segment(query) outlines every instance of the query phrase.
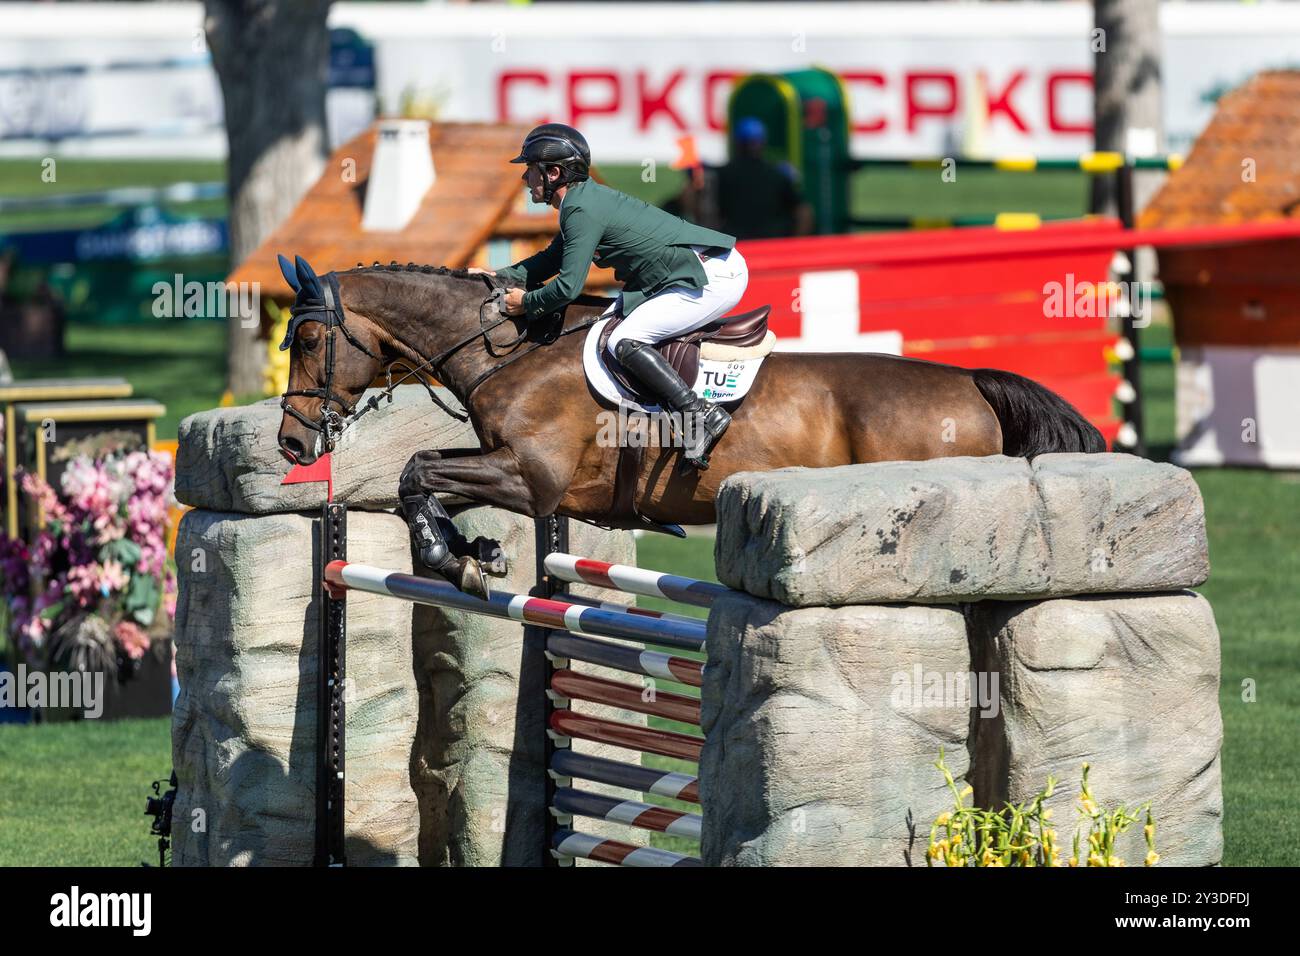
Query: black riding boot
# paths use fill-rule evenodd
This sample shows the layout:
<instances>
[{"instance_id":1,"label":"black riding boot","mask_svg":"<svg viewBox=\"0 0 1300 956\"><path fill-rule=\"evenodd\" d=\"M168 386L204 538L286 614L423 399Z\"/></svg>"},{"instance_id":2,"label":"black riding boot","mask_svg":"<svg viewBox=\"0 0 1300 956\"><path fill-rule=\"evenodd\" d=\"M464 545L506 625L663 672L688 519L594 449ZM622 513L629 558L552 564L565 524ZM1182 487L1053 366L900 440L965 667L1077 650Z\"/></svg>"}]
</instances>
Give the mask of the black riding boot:
<instances>
[{"instance_id":1,"label":"black riding boot","mask_svg":"<svg viewBox=\"0 0 1300 956\"><path fill-rule=\"evenodd\" d=\"M671 411L681 415L687 436L694 439L684 450L684 459L701 471L708 470L709 454L728 428L731 418L725 410L701 398L689 387L655 348L644 343L623 339L616 348L616 358L637 381Z\"/></svg>"}]
</instances>

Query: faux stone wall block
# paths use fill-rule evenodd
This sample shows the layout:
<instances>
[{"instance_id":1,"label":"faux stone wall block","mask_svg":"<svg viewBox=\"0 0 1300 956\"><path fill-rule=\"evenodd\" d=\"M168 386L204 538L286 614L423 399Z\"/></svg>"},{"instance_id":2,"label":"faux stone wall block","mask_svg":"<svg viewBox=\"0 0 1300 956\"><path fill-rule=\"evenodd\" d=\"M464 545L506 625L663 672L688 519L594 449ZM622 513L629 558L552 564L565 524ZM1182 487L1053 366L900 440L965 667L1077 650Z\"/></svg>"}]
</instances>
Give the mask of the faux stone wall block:
<instances>
[{"instance_id":1,"label":"faux stone wall block","mask_svg":"<svg viewBox=\"0 0 1300 956\"><path fill-rule=\"evenodd\" d=\"M347 848L350 865L540 865L543 859L544 792L541 647L525 645L521 625L354 591L348 598ZM181 695L174 715L173 748L179 782L177 821L199 808L208 815L206 833L177 830L174 855L178 865L308 865L314 853L317 613L311 571L318 521L305 515L245 516L195 510L185 516L178 541L181 574L177 634ZM534 582L533 521L495 509L476 506L459 518L464 533L499 538L513 561L509 579L492 579L493 586L526 594ZM407 526L393 514L348 510L349 560L410 572ZM574 523L570 542L575 551L613 562L635 563L634 537ZM646 833L597 821L580 821L580 829L634 843L647 842ZM578 704L578 710L642 726L644 715ZM624 760L636 757L613 748L576 741L578 751Z\"/></svg>"},{"instance_id":2,"label":"faux stone wall block","mask_svg":"<svg viewBox=\"0 0 1300 956\"><path fill-rule=\"evenodd\" d=\"M301 511L316 509L324 496L322 483L280 484L290 467L276 445L283 414L277 397L251 405L208 410L188 417L180 423L175 488L178 501L197 508L255 514ZM456 421L434 405L422 385L403 385L394 390L394 399L365 414L345 431L333 455L334 499L347 502L351 508L378 510L398 508L397 487L402 470L414 452L430 449L478 448L480 444L470 425ZM436 390L453 409L459 405L446 389ZM362 403L380 392L373 389L363 394Z\"/></svg>"},{"instance_id":3,"label":"faux stone wall block","mask_svg":"<svg viewBox=\"0 0 1300 956\"><path fill-rule=\"evenodd\" d=\"M925 693L936 681L965 689L970 666L966 630L961 611L950 607L870 606L792 609L740 594L718 600L711 613L703 698L703 728L707 737L700 768L704 819L703 861L711 865L923 865L931 822L953 802L935 763L942 747L947 765L959 779L966 771L970 700Z\"/></svg>"},{"instance_id":4,"label":"faux stone wall block","mask_svg":"<svg viewBox=\"0 0 1300 956\"><path fill-rule=\"evenodd\" d=\"M318 598L312 571L318 519L294 514L259 517L191 510L180 524L176 551L179 575L176 640L180 694L173 715L173 759L179 782L175 811L173 859L177 866L311 865L314 851ZM409 781L409 761L415 735L417 699L412 671L410 607L395 601L349 600L347 663L348 676L345 834L349 863L357 865L415 865L419 824L416 800ZM352 560L407 570L410 564L391 543L405 538L405 523L391 515L358 513L349 514L349 555ZM196 811L202 811L203 830L195 832Z\"/></svg>"},{"instance_id":5,"label":"faux stone wall block","mask_svg":"<svg viewBox=\"0 0 1300 956\"><path fill-rule=\"evenodd\" d=\"M1202 499L1188 471L1124 454L1067 455L1042 455L1032 462L1001 456L867 464L821 469L795 468L735 475L723 483L718 499L717 572L723 583L794 607L889 602L946 603L1078 594L1165 591L1203 584L1209 572Z\"/></svg>"},{"instance_id":6,"label":"faux stone wall block","mask_svg":"<svg viewBox=\"0 0 1300 956\"><path fill-rule=\"evenodd\" d=\"M1002 709L997 719L975 721L975 798L982 806L1030 800L1052 774L1059 780L1054 817L1066 845L1079 817L1075 810L1082 762L1091 763L1090 785L1098 804L1109 810L1120 804L1133 808L1149 800L1157 822L1157 847L1163 865L1217 865L1222 855L1220 764L1222 728L1219 706L1219 638L1210 604L1200 595L1187 591L1168 594L1060 599L1014 604L985 603L971 610L972 642L977 668L999 671ZM1139 824L1121 839L1120 854L1129 865L1140 865L1146 853Z\"/></svg>"}]
</instances>

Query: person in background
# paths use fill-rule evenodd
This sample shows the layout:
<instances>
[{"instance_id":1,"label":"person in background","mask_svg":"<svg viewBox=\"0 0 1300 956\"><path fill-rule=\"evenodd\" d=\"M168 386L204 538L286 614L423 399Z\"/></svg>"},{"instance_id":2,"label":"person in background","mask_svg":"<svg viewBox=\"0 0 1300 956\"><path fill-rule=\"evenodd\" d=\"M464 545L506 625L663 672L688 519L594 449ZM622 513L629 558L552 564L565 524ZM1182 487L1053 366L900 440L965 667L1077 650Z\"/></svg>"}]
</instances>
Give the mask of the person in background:
<instances>
[{"instance_id":1,"label":"person in background","mask_svg":"<svg viewBox=\"0 0 1300 956\"><path fill-rule=\"evenodd\" d=\"M735 153L729 162L717 171L717 203L720 216L720 229L740 239L772 238L807 235L812 232L813 220L811 207L803 201L797 181L797 172L787 163L774 163L765 158L766 131L761 121L753 117L738 119L734 129Z\"/></svg>"}]
</instances>

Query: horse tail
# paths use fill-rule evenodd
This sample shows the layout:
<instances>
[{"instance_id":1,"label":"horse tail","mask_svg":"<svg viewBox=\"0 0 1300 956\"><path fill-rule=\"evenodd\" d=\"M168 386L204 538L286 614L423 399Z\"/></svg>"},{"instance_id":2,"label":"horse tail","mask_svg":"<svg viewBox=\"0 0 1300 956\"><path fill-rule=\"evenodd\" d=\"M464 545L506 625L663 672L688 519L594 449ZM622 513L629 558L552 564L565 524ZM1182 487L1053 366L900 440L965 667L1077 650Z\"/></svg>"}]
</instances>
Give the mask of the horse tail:
<instances>
[{"instance_id":1,"label":"horse tail","mask_svg":"<svg viewBox=\"0 0 1300 956\"><path fill-rule=\"evenodd\" d=\"M1046 453L1059 452L1101 453L1107 450L1102 434L1070 404L1058 395L1028 378L1010 372L993 369L976 369L971 372L976 386L994 411L1001 426L1003 441L1002 453L1008 456L1030 458Z\"/></svg>"}]
</instances>

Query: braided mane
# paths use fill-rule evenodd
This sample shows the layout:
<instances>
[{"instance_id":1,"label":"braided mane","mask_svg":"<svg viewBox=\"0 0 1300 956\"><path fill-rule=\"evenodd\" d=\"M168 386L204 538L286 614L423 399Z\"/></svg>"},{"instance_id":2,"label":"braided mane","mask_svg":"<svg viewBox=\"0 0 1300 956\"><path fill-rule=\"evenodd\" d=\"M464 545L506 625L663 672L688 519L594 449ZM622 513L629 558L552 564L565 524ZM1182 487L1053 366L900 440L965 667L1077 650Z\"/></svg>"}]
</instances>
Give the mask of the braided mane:
<instances>
[{"instance_id":1,"label":"braided mane","mask_svg":"<svg viewBox=\"0 0 1300 956\"><path fill-rule=\"evenodd\" d=\"M482 274L470 274L467 269L409 263L403 265L393 261L386 265L376 262L369 266L359 263L355 268L337 273L339 275L360 275L380 273L394 274L407 273L485 280L495 287L500 281L495 276ZM573 301L575 305L604 307L612 300L608 297L581 292Z\"/></svg>"},{"instance_id":2,"label":"braided mane","mask_svg":"<svg viewBox=\"0 0 1300 956\"><path fill-rule=\"evenodd\" d=\"M393 261L386 265L376 262L369 266L359 263L355 268L337 273L341 275L348 275L377 273L413 273L475 279L478 275L469 273L466 268L454 268L443 266L424 265L412 263L402 264Z\"/></svg>"}]
</instances>

